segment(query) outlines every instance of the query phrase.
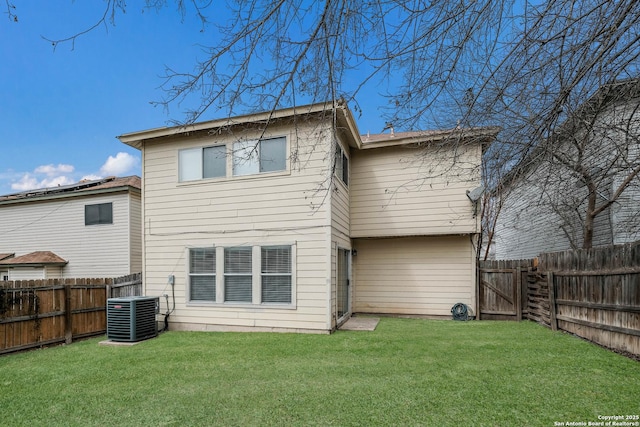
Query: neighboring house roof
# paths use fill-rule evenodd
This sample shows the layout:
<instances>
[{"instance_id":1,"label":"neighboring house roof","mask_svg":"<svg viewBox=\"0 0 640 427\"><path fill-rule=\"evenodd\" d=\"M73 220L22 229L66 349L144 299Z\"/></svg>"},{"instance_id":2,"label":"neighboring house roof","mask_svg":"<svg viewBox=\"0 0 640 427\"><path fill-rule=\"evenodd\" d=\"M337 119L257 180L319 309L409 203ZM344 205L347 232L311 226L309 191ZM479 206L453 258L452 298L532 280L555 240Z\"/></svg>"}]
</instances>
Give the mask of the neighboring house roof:
<instances>
[{"instance_id":1,"label":"neighboring house roof","mask_svg":"<svg viewBox=\"0 0 640 427\"><path fill-rule=\"evenodd\" d=\"M500 128L494 127L463 129L457 129L442 131L396 132L368 135L360 135L355 121L346 103L342 101L337 101L293 107L281 110L251 114L234 117L172 127L165 127L129 133L118 136L120 141L134 148L141 149L144 142L171 137L200 134L222 133L236 126L256 125L262 127L283 120L295 123L296 117L317 114L335 118L336 128L346 135L350 146L360 149L369 148L376 148L408 144L417 144L439 142L456 142L463 139L465 143L474 142L489 144L495 137Z\"/></svg>"},{"instance_id":2,"label":"neighboring house roof","mask_svg":"<svg viewBox=\"0 0 640 427\"><path fill-rule=\"evenodd\" d=\"M12 253L0 253L0 261L5 260L5 259L13 257L16 254Z\"/></svg>"},{"instance_id":3,"label":"neighboring house roof","mask_svg":"<svg viewBox=\"0 0 640 427\"><path fill-rule=\"evenodd\" d=\"M55 198L72 197L111 192L122 191L128 189L134 189L140 192L141 186L141 179L137 176L120 177L112 177L96 180L84 180L71 185L29 190L23 192L0 196L0 205L20 202Z\"/></svg>"},{"instance_id":4,"label":"neighboring house roof","mask_svg":"<svg viewBox=\"0 0 640 427\"><path fill-rule=\"evenodd\" d=\"M54 253L49 251L37 251L28 254L12 258L9 258L0 260L0 266L9 266L13 267L28 266L42 266L46 265L51 266L65 266L68 262Z\"/></svg>"}]
</instances>

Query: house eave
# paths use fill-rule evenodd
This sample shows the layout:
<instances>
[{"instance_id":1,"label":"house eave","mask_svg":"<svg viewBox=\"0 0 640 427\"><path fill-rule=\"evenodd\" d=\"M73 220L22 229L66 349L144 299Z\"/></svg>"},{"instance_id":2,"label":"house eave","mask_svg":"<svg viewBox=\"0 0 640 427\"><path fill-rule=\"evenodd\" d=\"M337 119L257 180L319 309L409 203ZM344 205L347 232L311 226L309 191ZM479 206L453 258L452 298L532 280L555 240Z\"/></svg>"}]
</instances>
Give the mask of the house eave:
<instances>
[{"instance_id":1,"label":"house eave","mask_svg":"<svg viewBox=\"0 0 640 427\"><path fill-rule=\"evenodd\" d=\"M20 267L34 268L41 267L63 267L68 264L68 262L60 263L41 263L36 262L32 263L0 263L0 268L3 267L9 267L13 268Z\"/></svg>"},{"instance_id":2,"label":"house eave","mask_svg":"<svg viewBox=\"0 0 640 427\"><path fill-rule=\"evenodd\" d=\"M362 145L362 149L372 149L408 145L414 145L418 146L430 144L436 144L440 143L445 144L457 142L461 142L465 144L480 144L486 149L493 141L502 128L498 127L484 127L480 128L453 129L449 130L424 132L407 132L395 134L387 134L386 139L380 139L379 134L376 141L369 141L367 135L360 136L363 140Z\"/></svg>"},{"instance_id":3,"label":"house eave","mask_svg":"<svg viewBox=\"0 0 640 427\"><path fill-rule=\"evenodd\" d=\"M278 120L299 116L326 112L334 110L342 112L342 117L338 117L339 121L343 122L346 128L353 136L354 143L358 144L357 129L353 118L343 103L337 102L326 102L293 107L285 109L249 114L179 126L155 128L123 134L117 137L122 143L137 149L141 149L145 141L160 139L175 136L183 136L219 129L225 129L250 124L264 124Z\"/></svg>"}]
</instances>

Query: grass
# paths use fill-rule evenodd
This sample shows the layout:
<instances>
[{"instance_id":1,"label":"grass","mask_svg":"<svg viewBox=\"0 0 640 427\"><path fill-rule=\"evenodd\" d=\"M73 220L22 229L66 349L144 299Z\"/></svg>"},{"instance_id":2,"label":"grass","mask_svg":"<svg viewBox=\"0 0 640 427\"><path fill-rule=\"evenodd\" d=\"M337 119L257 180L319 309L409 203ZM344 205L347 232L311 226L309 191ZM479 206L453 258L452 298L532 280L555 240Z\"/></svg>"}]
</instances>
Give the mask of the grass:
<instances>
[{"instance_id":1,"label":"grass","mask_svg":"<svg viewBox=\"0 0 640 427\"><path fill-rule=\"evenodd\" d=\"M338 332L330 336L294 334L169 332L131 347L98 346L101 337L63 346L0 357L0 426L109 426L113 425L170 426L254 426L282 425L353 426L399 425L552 426L556 423L598 421L598 415L640 415L640 363L563 333L551 331L531 322L462 322L383 318L375 332Z\"/></svg>"}]
</instances>

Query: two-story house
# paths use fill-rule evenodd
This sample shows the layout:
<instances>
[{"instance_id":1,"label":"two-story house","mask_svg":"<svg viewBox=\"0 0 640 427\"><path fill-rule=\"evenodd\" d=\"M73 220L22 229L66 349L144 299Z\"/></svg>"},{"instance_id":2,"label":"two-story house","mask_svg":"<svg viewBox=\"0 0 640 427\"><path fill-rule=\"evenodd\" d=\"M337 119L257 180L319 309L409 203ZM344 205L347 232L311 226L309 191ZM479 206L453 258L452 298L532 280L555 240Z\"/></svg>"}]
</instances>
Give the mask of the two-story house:
<instances>
[{"instance_id":1,"label":"two-story house","mask_svg":"<svg viewBox=\"0 0 640 427\"><path fill-rule=\"evenodd\" d=\"M140 177L135 176L119 178L111 177L97 180L85 181L70 185L26 191L0 197L0 280L24 280L58 278L89 278L116 277L140 272L142 268L141 193Z\"/></svg>"},{"instance_id":2,"label":"two-story house","mask_svg":"<svg viewBox=\"0 0 640 427\"><path fill-rule=\"evenodd\" d=\"M180 126L154 129L120 135L121 142L141 150L143 162L143 274L145 295L174 295L175 309L169 318L172 329L205 330L263 330L327 332L336 328L353 313L385 313L449 317L452 306L460 301L475 309L476 237L480 230L477 208L466 192L480 186L480 166L483 147L495 137L495 129L457 130L442 132L416 132L361 136L347 105L324 103Z\"/></svg>"}]
</instances>

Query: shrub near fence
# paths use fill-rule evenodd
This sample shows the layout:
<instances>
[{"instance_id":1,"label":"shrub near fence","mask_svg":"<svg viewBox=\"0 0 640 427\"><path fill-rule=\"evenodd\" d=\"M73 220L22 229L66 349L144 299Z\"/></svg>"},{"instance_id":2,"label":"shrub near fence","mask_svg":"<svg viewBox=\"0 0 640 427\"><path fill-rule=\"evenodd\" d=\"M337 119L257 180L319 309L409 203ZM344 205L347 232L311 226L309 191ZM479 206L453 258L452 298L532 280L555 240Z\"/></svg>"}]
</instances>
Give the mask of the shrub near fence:
<instances>
[{"instance_id":1,"label":"shrub near fence","mask_svg":"<svg viewBox=\"0 0 640 427\"><path fill-rule=\"evenodd\" d=\"M106 308L107 296L121 296L136 293L140 294L142 281L140 273L116 279L56 279L0 282L0 354L59 343L69 343L77 339L106 333Z\"/></svg>"}]
</instances>

